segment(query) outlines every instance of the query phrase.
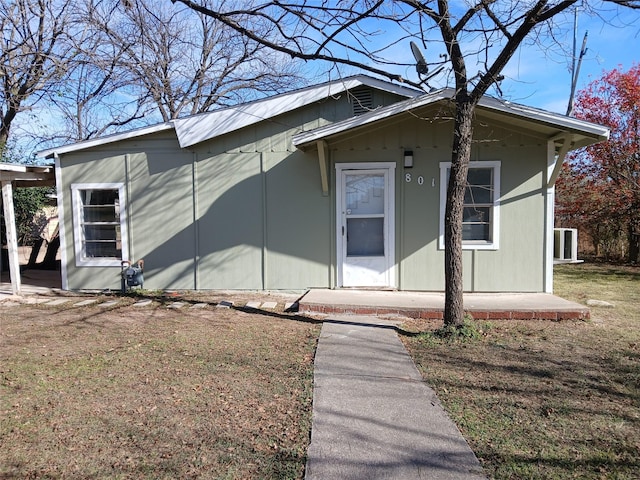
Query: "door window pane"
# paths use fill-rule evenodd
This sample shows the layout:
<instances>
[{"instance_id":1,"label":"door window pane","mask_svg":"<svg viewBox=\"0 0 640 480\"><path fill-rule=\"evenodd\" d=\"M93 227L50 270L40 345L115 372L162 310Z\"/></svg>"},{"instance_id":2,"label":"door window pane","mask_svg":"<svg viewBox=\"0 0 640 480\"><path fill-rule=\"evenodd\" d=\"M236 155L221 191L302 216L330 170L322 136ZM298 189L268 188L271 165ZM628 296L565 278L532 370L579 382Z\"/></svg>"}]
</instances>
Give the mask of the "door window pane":
<instances>
[{"instance_id":1,"label":"door window pane","mask_svg":"<svg viewBox=\"0 0 640 480\"><path fill-rule=\"evenodd\" d=\"M384 218L347 218L347 256L384 256Z\"/></svg>"},{"instance_id":2,"label":"door window pane","mask_svg":"<svg viewBox=\"0 0 640 480\"><path fill-rule=\"evenodd\" d=\"M351 175L346 175L346 195L347 215L354 215L384 214L384 175L380 174L365 174Z\"/></svg>"}]
</instances>

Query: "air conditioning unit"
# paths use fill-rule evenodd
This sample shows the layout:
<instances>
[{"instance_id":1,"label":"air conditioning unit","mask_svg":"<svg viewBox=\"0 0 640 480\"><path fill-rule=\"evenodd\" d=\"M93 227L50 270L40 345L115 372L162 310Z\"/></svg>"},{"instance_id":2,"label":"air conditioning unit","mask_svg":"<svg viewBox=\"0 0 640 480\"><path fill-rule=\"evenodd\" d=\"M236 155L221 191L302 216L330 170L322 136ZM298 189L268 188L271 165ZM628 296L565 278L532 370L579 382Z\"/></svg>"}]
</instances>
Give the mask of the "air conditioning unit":
<instances>
[{"instance_id":1,"label":"air conditioning unit","mask_svg":"<svg viewBox=\"0 0 640 480\"><path fill-rule=\"evenodd\" d=\"M578 244L577 235L577 229L567 228L554 228L554 263L580 263L583 261L577 259Z\"/></svg>"}]
</instances>

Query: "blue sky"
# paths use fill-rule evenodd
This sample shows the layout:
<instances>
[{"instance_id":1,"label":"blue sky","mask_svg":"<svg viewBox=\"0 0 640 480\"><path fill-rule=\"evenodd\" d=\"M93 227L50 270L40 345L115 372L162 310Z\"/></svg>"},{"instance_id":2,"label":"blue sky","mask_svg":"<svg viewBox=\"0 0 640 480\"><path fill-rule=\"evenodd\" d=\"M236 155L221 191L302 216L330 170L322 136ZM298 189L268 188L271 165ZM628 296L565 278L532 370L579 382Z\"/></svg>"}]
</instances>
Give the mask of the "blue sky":
<instances>
[{"instance_id":1,"label":"blue sky","mask_svg":"<svg viewBox=\"0 0 640 480\"><path fill-rule=\"evenodd\" d=\"M624 72L640 62L640 12L625 11L621 18L611 19L613 25L604 24L601 19L592 19L585 16L578 16L578 51L581 46L585 32L588 31L587 51L583 59L577 84L577 90L583 88L591 82L601 77L603 73L620 67ZM505 80L502 88L504 95L513 101L559 113L565 113L570 92L571 76L568 63L571 58L563 58L559 55L547 55L539 51L532 51L528 55L526 50L516 54L505 71Z\"/></svg>"},{"instance_id":2,"label":"blue sky","mask_svg":"<svg viewBox=\"0 0 640 480\"><path fill-rule=\"evenodd\" d=\"M507 100L563 114L566 112L571 83L570 63L573 40L574 13L570 13L556 20L558 27L554 32L557 36L555 43L544 37L539 45L522 45L503 72L505 78L501 84L502 97ZM640 63L640 12L627 9L612 9L603 11L606 18L594 18L581 11L578 16L577 41L580 48L584 34L588 30L587 52L582 63L577 88L579 90L595 79L600 78L604 72L617 68L628 70L632 65ZM407 37L385 49L384 55L405 66L390 67L392 71L412 80L418 81L414 66L408 66L414 62ZM57 121L40 108L36 116L40 122L30 121L29 114L22 114L14 131L22 127L26 130L38 131L42 136ZM438 61L438 55L444 52L441 40L434 36L434 42L429 42L423 53L429 62ZM370 47L375 47L376 43L387 46L397 36L405 36L405 32L380 32L379 36L372 38ZM447 77L443 74L429 82L432 87L447 87ZM342 67L340 71L343 76L363 72ZM310 75L310 83L327 79ZM320 65L309 64L309 70L322 69ZM498 97L498 91L493 89L488 93ZM468 71L472 72L475 67L467 63Z\"/></svg>"},{"instance_id":3,"label":"blue sky","mask_svg":"<svg viewBox=\"0 0 640 480\"><path fill-rule=\"evenodd\" d=\"M557 42L543 39L541 45L522 45L503 72L505 78L501 84L501 90L504 98L511 101L559 113L565 114L571 88L571 73L570 69L573 46L575 16L572 12L558 19ZM587 50L581 64L576 91L602 76L604 72L620 67L624 71L630 69L632 65L640 63L640 12L627 9L612 9L602 12L604 19L592 17L580 11L577 18L577 48L579 53L584 35L588 31ZM432 48L430 43L424 54L428 62L438 58L439 51L436 43ZM446 86L446 79L441 76L429 83L434 87ZM414 80L418 77L413 69L406 69L402 74ZM399 45L400 49L411 59L408 41L403 45ZM499 96L497 90L490 90L490 95ZM467 64L470 74L474 70Z\"/></svg>"}]
</instances>

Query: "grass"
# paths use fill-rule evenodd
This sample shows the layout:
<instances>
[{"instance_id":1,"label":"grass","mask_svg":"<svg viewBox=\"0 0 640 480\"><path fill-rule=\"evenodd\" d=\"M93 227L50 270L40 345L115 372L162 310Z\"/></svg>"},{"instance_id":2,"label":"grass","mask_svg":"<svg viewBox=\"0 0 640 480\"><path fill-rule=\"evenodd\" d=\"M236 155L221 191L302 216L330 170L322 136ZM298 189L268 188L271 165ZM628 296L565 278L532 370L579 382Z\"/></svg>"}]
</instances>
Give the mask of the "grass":
<instances>
[{"instance_id":1,"label":"grass","mask_svg":"<svg viewBox=\"0 0 640 480\"><path fill-rule=\"evenodd\" d=\"M172 478L244 479L249 478L302 479L310 430L314 352L320 325L289 315L210 308L174 310L158 304L153 308L119 307L108 310L97 306L77 308L30 305L0 306L0 478L76 478L81 479Z\"/></svg>"},{"instance_id":2,"label":"grass","mask_svg":"<svg viewBox=\"0 0 640 480\"><path fill-rule=\"evenodd\" d=\"M161 296L156 296L153 308L130 307L137 298L126 298L114 308L29 305L0 305L0 478L138 479L189 478L226 479L303 479L310 428L314 352L320 326L311 320L287 314L220 309L169 309ZM640 478L640 268L582 264L557 267L555 293L581 303L591 298L610 301L615 308L592 308L592 320L555 322L521 321L467 322L463 337L443 336L440 323L407 323L423 333L402 336L414 360L482 462L487 474L495 479Z\"/></svg>"},{"instance_id":3,"label":"grass","mask_svg":"<svg viewBox=\"0 0 640 480\"><path fill-rule=\"evenodd\" d=\"M556 267L556 294L581 303L593 298L614 303L614 308L592 307L590 321L498 321L475 325L474 334L458 340L444 339L434 333L440 325L430 324L423 334L402 338L426 380L436 391L444 406L462 431L490 477L498 479L553 479L582 478L639 479L640 473L640 268L582 264Z\"/></svg>"}]
</instances>

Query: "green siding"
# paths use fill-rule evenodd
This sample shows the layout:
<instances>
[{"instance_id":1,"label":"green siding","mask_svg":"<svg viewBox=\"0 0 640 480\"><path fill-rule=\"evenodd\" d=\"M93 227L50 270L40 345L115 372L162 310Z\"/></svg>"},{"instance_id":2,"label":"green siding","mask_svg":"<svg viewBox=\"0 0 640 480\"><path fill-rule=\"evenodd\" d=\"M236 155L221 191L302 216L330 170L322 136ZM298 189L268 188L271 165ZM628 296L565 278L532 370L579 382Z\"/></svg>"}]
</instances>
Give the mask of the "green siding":
<instances>
[{"instance_id":1,"label":"green siding","mask_svg":"<svg viewBox=\"0 0 640 480\"><path fill-rule=\"evenodd\" d=\"M422 118L409 115L380 124L377 128L351 134L331 143L332 163L397 161L396 188L396 256L398 267L398 287L403 290L440 291L444 289L444 251L438 248L440 196L440 162L449 162L452 132L451 121L429 121L429 111ZM463 268L464 287L466 291L544 291L544 218L543 173L546 168L546 139L527 136L504 127L486 126L481 120L475 130L475 138L479 140L473 148L471 161L501 161L500 245L498 250L464 250L463 255ZM414 168L404 169L402 160L405 149L413 151ZM424 180L421 186L418 182L419 176Z\"/></svg>"},{"instance_id":2,"label":"green siding","mask_svg":"<svg viewBox=\"0 0 640 480\"><path fill-rule=\"evenodd\" d=\"M68 281L69 289L120 289L119 268L75 267L71 208L69 192L71 183L126 182L131 260L145 259L145 287L151 289L191 289L298 290L314 287L334 287L336 280L336 206L335 163L360 162L396 162L395 185L395 233L397 286L403 290L443 291L444 287L444 252L438 248L440 197L440 162L451 161L452 124L448 115L440 108L395 117L366 129L357 129L329 140L329 196L322 195L317 151L298 151L291 145L294 134L352 116L349 95L343 95L251 126L201 144L189 150L180 149L173 132L163 132L62 156L61 160ZM498 125L478 117L472 161L501 161L500 247L496 251L464 251L464 283L466 291L542 291L544 287L544 173L546 169L546 139L524 134L506 125ZM403 151L413 150L414 169L403 169ZM395 97L375 92L374 103L390 103Z\"/></svg>"},{"instance_id":3,"label":"green siding","mask_svg":"<svg viewBox=\"0 0 640 480\"><path fill-rule=\"evenodd\" d=\"M179 149L174 135L165 132L139 139L118 143L117 150L111 145L111 151L97 149L89 152L76 153L64 156L62 175L65 193L70 192L70 186L75 183L125 183L127 191L127 206L130 261L145 260L145 288L188 289L194 288L195 227L193 223L192 153ZM63 206L66 213L64 221L66 236L67 276L70 289L120 289L120 269L113 267L76 267L75 261L74 243L70 195L63 195Z\"/></svg>"},{"instance_id":4,"label":"green siding","mask_svg":"<svg viewBox=\"0 0 640 480\"><path fill-rule=\"evenodd\" d=\"M197 212L199 257L198 266L198 289L263 289L262 271L263 221L263 184L261 155L257 153L220 154L213 157L203 157L198 152L197 173Z\"/></svg>"},{"instance_id":5,"label":"green siding","mask_svg":"<svg viewBox=\"0 0 640 480\"><path fill-rule=\"evenodd\" d=\"M483 144L475 149L474 156L479 160L501 160L500 248L496 251L477 251L471 263L464 267L473 271L472 284L465 284L465 288L475 291L509 291L538 292L544 290L544 205L543 172L546 172L546 141L515 134L507 130L495 129L492 135L502 141Z\"/></svg>"},{"instance_id":6,"label":"green siding","mask_svg":"<svg viewBox=\"0 0 640 480\"><path fill-rule=\"evenodd\" d=\"M193 207L192 154L186 151L160 152L153 152L131 155L129 159L129 236L132 240L130 252L132 262L142 258L145 262L145 288L194 289L195 229L193 223Z\"/></svg>"},{"instance_id":7,"label":"green siding","mask_svg":"<svg viewBox=\"0 0 640 480\"><path fill-rule=\"evenodd\" d=\"M101 152L83 152L76 154L71 154L64 157L64 167L61 173L63 184L63 209L65 215L61 222L66 234L66 241L65 250L67 261L66 265L68 285L70 290L93 289L120 289L120 282L119 269L104 267L76 267L75 262L73 222L71 199L71 185L77 183L126 183L126 163L124 154Z\"/></svg>"},{"instance_id":8,"label":"green siding","mask_svg":"<svg viewBox=\"0 0 640 480\"><path fill-rule=\"evenodd\" d=\"M400 168L402 212L399 217L402 223L399 230L399 258L403 259L400 265L400 288L407 290L442 290L444 283L444 257L443 252L438 251L439 221L439 161L446 161L439 149L413 149L414 161L414 168L410 169ZM418 177L424 178L424 183L419 186ZM405 181L408 173L411 177L411 182Z\"/></svg>"},{"instance_id":9,"label":"green siding","mask_svg":"<svg viewBox=\"0 0 640 480\"><path fill-rule=\"evenodd\" d=\"M333 237L333 229L327 228L331 223L331 198L322 196L318 163L314 157L298 152L291 155L280 153L264 154L266 167L266 204L265 215L268 220L266 234L266 289L295 289L313 287L328 287L330 278L331 248Z\"/></svg>"}]
</instances>

